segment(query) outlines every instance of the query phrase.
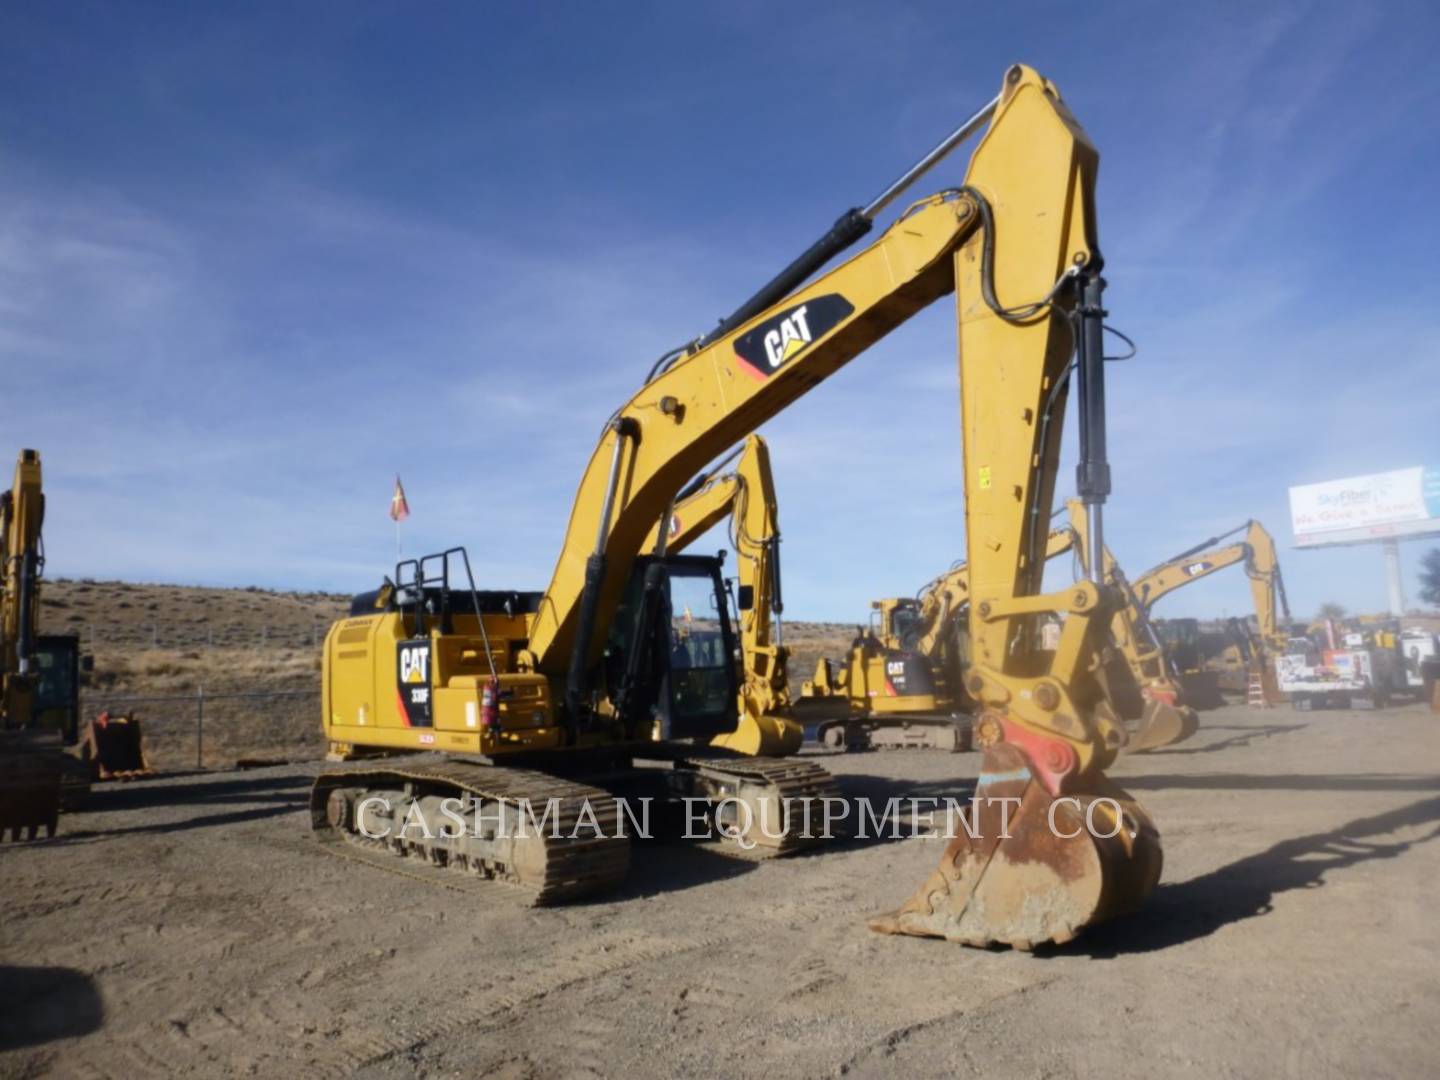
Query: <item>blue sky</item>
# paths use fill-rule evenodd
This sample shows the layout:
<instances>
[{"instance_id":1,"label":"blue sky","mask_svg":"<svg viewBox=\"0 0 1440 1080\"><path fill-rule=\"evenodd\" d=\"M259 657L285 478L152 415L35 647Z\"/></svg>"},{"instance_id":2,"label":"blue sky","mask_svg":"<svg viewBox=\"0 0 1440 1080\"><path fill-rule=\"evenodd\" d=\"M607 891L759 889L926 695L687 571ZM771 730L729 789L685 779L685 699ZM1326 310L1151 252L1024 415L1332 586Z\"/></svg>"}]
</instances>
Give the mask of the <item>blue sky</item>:
<instances>
[{"instance_id":1,"label":"blue sky","mask_svg":"<svg viewBox=\"0 0 1440 1080\"><path fill-rule=\"evenodd\" d=\"M408 552L466 543L485 584L540 588L548 580L575 487L604 419L636 388L655 355L703 330L996 91L1005 65L1023 59L1054 80L1101 151L1099 209L1113 323L1139 340L1140 356L1109 371L1114 484L1107 539L1133 572L1254 516L1277 532L1293 608L1310 614L1323 600L1378 611L1386 601L1381 554L1372 548L1291 551L1286 486L1440 460L1436 255L1440 20L1430 4L1009 5L804 3L623 4L55 4L34 0L0 10L0 449L36 446L45 454L51 575L352 590L371 586L395 556L386 508L396 470L409 491ZM964 552L952 308L937 303L767 426L780 488L788 611L794 617L861 620L870 596L909 593ZM1177 592L1162 614L1241 614L1250 601L1238 572ZM1412 601L1421 542L1403 546ZM955 182L963 154L927 186Z\"/></svg>"}]
</instances>

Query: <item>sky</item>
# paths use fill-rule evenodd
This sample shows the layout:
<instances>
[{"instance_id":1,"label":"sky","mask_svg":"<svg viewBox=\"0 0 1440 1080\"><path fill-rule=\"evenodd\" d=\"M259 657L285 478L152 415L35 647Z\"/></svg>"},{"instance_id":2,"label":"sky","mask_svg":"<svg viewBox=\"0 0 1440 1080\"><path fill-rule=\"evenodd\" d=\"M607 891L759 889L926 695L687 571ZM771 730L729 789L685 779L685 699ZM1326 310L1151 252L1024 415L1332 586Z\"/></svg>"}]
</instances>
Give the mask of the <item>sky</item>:
<instances>
[{"instance_id":1,"label":"sky","mask_svg":"<svg viewBox=\"0 0 1440 1080\"><path fill-rule=\"evenodd\" d=\"M1008 63L1026 61L1055 82L1102 155L1097 198L1111 322L1139 342L1137 357L1107 369L1113 493L1106 515L1108 545L1131 575L1253 517L1275 532L1293 612L1310 616L1324 601L1376 612L1387 602L1378 548L1292 549L1286 486L1440 461L1440 310L1433 301L1440 228L1433 195L1440 161L1440 14L1428 4L746 3L102 3L14 0L0 8L0 454L37 446L45 458L48 575L348 591L372 587L394 564L396 535L386 512L397 471L413 510L401 533L407 555L466 544L482 587L544 588L580 477L605 421L662 352L701 333L995 93ZM965 553L953 307L944 301L921 313L767 425L780 501L787 617L860 622L872 597L910 594ZM1248 611L1248 584L1237 570L1174 593L1156 613L1207 617ZM1401 546L1412 605L1419 557L1432 542ZM920 186L958 184L964 152ZM1073 489L1073 437L1058 490Z\"/></svg>"}]
</instances>

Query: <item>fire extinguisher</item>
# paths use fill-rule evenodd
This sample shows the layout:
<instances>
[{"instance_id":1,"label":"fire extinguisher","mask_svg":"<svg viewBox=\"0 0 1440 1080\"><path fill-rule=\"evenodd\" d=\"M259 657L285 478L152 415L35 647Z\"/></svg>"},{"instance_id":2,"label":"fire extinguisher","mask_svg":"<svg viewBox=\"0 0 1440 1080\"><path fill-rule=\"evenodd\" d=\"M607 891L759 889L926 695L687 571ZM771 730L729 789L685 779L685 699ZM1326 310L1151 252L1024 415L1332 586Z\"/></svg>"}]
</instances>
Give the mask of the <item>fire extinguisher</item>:
<instances>
[{"instance_id":1,"label":"fire extinguisher","mask_svg":"<svg viewBox=\"0 0 1440 1080\"><path fill-rule=\"evenodd\" d=\"M501 726L499 705L500 693L500 685L497 677L492 676L481 691L480 725L482 729L488 728L498 732Z\"/></svg>"}]
</instances>

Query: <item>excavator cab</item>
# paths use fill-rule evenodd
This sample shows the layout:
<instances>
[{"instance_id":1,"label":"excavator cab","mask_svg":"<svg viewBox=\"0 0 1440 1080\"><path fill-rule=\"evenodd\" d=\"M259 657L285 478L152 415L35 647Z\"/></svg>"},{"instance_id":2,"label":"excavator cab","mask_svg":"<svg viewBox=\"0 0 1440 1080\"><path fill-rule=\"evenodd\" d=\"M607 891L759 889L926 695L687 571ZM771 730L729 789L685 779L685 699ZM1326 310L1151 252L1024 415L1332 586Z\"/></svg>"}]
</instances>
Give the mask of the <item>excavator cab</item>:
<instances>
[{"instance_id":1,"label":"excavator cab","mask_svg":"<svg viewBox=\"0 0 1440 1080\"><path fill-rule=\"evenodd\" d=\"M37 673L34 703L36 726L61 732L63 742L69 747L79 742L79 677L82 663L78 637L74 635L42 635L38 636L34 659Z\"/></svg>"},{"instance_id":2,"label":"excavator cab","mask_svg":"<svg viewBox=\"0 0 1440 1080\"><path fill-rule=\"evenodd\" d=\"M924 627L919 603L912 598L893 598L873 602L870 618L871 631L888 649L911 650L916 648Z\"/></svg>"},{"instance_id":3,"label":"excavator cab","mask_svg":"<svg viewBox=\"0 0 1440 1080\"><path fill-rule=\"evenodd\" d=\"M656 739L706 739L734 731L738 726L736 657L739 648L730 618L720 559L710 556L637 557L623 600L609 631L604 656L606 684L614 689L613 700L626 703L624 720L641 734Z\"/></svg>"}]
</instances>

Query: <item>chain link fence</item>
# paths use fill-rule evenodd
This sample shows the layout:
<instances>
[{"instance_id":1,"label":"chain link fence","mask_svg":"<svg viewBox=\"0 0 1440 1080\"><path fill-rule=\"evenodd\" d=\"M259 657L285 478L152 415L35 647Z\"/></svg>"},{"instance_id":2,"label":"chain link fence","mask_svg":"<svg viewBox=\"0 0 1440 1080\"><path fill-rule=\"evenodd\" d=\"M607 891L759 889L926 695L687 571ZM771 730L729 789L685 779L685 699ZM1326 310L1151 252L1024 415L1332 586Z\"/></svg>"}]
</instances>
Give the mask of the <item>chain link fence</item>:
<instances>
[{"instance_id":1,"label":"chain link fence","mask_svg":"<svg viewBox=\"0 0 1440 1080\"><path fill-rule=\"evenodd\" d=\"M279 624L251 623L185 625L165 622L104 624L96 623L71 624L62 628L66 633L78 634L82 649L91 653L106 647L185 650L246 647L255 648L319 648L330 625L329 621L317 619L308 626L291 622Z\"/></svg>"},{"instance_id":2,"label":"chain link fence","mask_svg":"<svg viewBox=\"0 0 1440 1080\"><path fill-rule=\"evenodd\" d=\"M190 693L162 695L123 695L88 689L81 696L81 716L92 719L102 711L139 718L148 763L157 770L228 769L247 764L319 759L326 753L326 743L321 730L320 690L231 692L207 692L203 688Z\"/></svg>"}]
</instances>

